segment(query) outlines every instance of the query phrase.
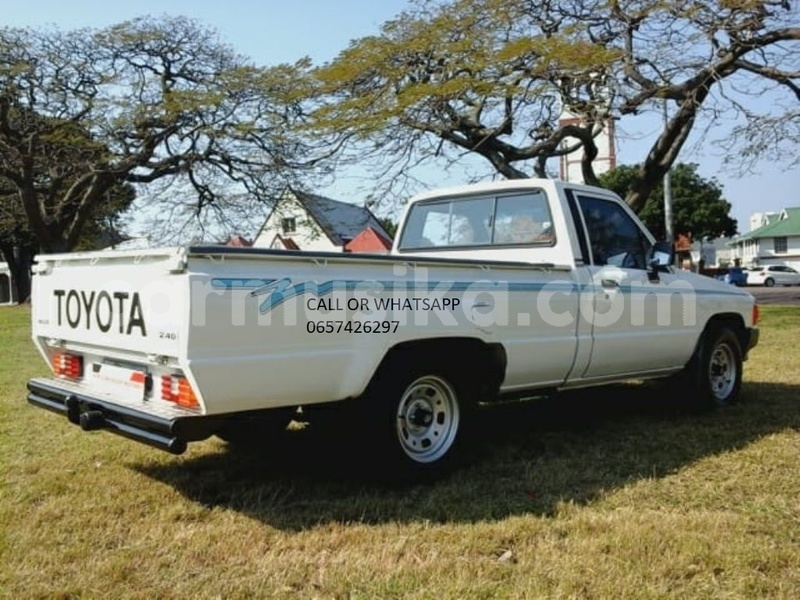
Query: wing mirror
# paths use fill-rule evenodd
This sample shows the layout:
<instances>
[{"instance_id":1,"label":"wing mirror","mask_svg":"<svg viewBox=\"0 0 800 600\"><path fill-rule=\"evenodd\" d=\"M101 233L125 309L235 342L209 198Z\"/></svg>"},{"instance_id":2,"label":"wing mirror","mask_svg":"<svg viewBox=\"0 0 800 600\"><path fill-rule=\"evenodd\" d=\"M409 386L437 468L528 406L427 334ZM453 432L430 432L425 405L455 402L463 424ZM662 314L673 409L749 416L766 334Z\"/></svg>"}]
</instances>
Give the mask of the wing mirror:
<instances>
[{"instance_id":1,"label":"wing mirror","mask_svg":"<svg viewBox=\"0 0 800 600\"><path fill-rule=\"evenodd\" d=\"M648 261L649 269L648 276L650 281L659 281L659 271L664 271L674 263L675 254L673 244L667 241L660 241L652 246L648 254Z\"/></svg>"}]
</instances>

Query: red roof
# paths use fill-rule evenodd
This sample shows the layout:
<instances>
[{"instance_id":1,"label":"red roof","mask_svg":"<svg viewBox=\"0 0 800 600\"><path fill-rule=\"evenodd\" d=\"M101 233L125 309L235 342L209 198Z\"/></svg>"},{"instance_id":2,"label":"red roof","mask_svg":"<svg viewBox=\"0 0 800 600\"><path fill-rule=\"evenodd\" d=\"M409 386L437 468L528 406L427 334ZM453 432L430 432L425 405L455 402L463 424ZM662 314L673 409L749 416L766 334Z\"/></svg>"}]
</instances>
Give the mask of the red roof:
<instances>
[{"instance_id":1,"label":"red roof","mask_svg":"<svg viewBox=\"0 0 800 600\"><path fill-rule=\"evenodd\" d=\"M679 233L675 242L675 250L678 252L691 250L691 248L693 241L691 237L681 233Z\"/></svg>"},{"instance_id":2,"label":"red roof","mask_svg":"<svg viewBox=\"0 0 800 600\"><path fill-rule=\"evenodd\" d=\"M367 226L343 247L345 252L366 253L386 252L392 248L392 240L378 232L370 226Z\"/></svg>"},{"instance_id":3,"label":"red roof","mask_svg":"<svg viewBox=\"0 0 800 600\"><path fill-rule=\"evenodd\" d=\"M276 249L280 247L284 249L293 250L299 250L299 246L290 238L281 236L280 234L276 234L272 242L269 247Z\"/></svg>"},{"instance_id":4,"label":"red roof","mask_svg":"<svg viewBox=\"0 0 800 600\"><path fill-rule=\"evenodd\" d=\"M251 247L252 243L243 237L239 235L232 235L225 243L226 246L241 247Z\"/></svg>"}]
</instances>

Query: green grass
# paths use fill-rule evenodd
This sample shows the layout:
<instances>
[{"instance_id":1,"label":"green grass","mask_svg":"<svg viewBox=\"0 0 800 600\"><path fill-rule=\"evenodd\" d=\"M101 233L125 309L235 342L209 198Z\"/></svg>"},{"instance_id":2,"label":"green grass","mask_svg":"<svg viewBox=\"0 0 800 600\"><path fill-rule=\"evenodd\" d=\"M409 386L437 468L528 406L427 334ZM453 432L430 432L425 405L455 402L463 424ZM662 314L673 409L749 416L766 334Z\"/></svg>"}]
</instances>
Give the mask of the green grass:
<instances>
[{"instance_id":1,"label":"green grass","mask_svg":"<svg viewBox=\"0 0 800 600\"><path fill-rule=\"evenodd\" d=\"M800 598L800 309L764 307L761 342L746 364L742 403L711 415L687 416L649 386L632 386L572 394L558 399L487 411L472 464L433 486L389 489L360 478L354 457L358 450L303 430L289 435L282 445L257 456L236 455L215 439L194 445L180 458L104 433L86 434L63 419L25 403L25 381L47 370L29 341L29 311L23 308L0 309L0 596L11 598L251 598L256 597L467 598Z\"/></svg>"}]
</instances>

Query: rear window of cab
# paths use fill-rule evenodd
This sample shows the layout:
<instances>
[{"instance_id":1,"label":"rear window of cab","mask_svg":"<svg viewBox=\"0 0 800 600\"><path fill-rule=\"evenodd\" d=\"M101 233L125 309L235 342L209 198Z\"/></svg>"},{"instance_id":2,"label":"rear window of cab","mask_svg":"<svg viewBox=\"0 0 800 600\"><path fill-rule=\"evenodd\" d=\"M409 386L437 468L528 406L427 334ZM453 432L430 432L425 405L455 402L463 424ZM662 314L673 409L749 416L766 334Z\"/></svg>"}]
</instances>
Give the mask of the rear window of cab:
<instances>
[{"instance_id":1,"label":"rear window of cab","mask_svg":"<svg viewBox=\"0 0 800 600\"><path fill-rule=\"evenodd\" d=\"M500 195L460 197L418 202L410 209L399 245L401 250L427 250L433 248L468 248L492 246L526 246L533 245L550 246L555 243L552 216L545 192L541 189Z\"/></svg>"}]
</instances>

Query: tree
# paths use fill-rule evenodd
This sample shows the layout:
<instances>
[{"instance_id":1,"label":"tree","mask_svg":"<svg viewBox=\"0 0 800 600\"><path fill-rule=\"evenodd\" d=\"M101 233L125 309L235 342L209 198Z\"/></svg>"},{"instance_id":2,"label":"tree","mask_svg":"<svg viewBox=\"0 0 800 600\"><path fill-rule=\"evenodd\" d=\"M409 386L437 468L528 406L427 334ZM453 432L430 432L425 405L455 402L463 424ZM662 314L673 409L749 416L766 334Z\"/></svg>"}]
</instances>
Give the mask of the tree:
<instances>
[{"instance_id":1,"label":"tree","mask_svg":"<svg viewBox=\"0 0 800 600\"><path fill-rule=\"evenodd\" d=\"M674 228L675 233L688 235L695 239L714 238L722 236L730 237L737 233L737 222L730 217L731 204L723 198L723 191L716 179L707 179L697 173L697 165L680 163L674 166L670 172ZM640 218L657 239L666 239L664 208L664 193L663 184L655 188L650 194L638 214ZM600 184L623 197L629 193L631 187L635 185L641 165L624 165L600 175Z\"/></svg>"},{"instance_id":2,"label":"tree","mask_svg":"<svg viewBox=\"0 0 800 600\"><path fill-rule=\"evenodd\" d=\"M509 178L529 177L528 163L544 177L546 159L584 146L588 157L584 164L589 169L596 150L593 139L606 124L607 103L597 77L615 58L616 53L585 37L560 35L557 27L539 27L534 21L548 21L556 13L543 3L490 0L459 0L445 5L423 4L384 25L380 36L359 39L331 63L313 72L319 83L309 89L310 98L319 103L313 113L315 130L355 143L359 158L375 156L382 174L392 180L409 177L408 168L433 156L456 162L467 152L483 157L499 175ZM565 106L581 114L584 123L560 128L558 118ZM580 27L579 20L572 17L568 26ZM532 23L540 35L530 36Z\"/></svg>"},{"instance_id":3,"label":"tree","mask_svg":"<svg viewBox=\"0 0 800 600\"><path fill-rule=\"evenodd\" d=\"M38 252L39 246L38 240L31 230L15 186L9 181L0 177L0 256L9 266L14 297L23 300L28 297L30 290L30 263L33 256ZM119 216L126 211L136 196L134 188L129 184L117 184L108 191L105 198L94 206L75 246L76 250L88 250L106 246L111 242L120 240L123 234ZM37 192L37 201L45 213L53 213L56 207L52 205L57 199L40 188ZM65 175L70 172L70 160L74 157L67 152L57 153L61 158L59 165ZM66 221L74 212L74 206L66 204L61 207ZM47 180L48 172L36 171L35 178L39 182ZM69 187L76 182L66 175L63 179L65 187Z\"/></svg>"},{"instance_id":4,"label":"tree","mask_svg":"<svg viewBox=\"0 0 800 600\"><path fill-rule=\"evenodd\" d=\"M303 64L265 69L256 67L219 42L215 33L186 18L144 18L100 30L61 31L0 28L0 177L9 182L41 251L65 251L74 248L88 225L102 215L114 214L107 206L121 186L147 184L169 179L186 181L192 196L176 200L194 216L225 206L225 200L235 196L240 209L269 202L273 190L283 187L292 169L304 166L294 159L305 147L290 134L292 121L300 116L285 95Z\"/></svg>"},{"instance_id":5,"label":"tree","mask_svg":"<svg viewBox=\"0 0 800 600\"><path fill-rule=\"evenodd\" d=\"M759 162L784 163L787 169L794 169L800 166L800 153L796 152L800 144L800 105L776 115L752 115L743 123L734 128L731 136L720 143L727 152L726 163L742 172L752 172Z\"/></svg>"},{"instance_id":6,"label":"tree","mask_svg":"<svg viewBox=\"0 0 800 600\"><path fill-rule=\"evenodd\" d=\"M568 2L516 0L455 0L437 3L420 1L413 9L384 24L380 35L356 40L334 60L314 73L320 83L309 90L309 99L317 103L315 125L321 133L339 134L355 153L376 158L380 175L392 181L409 175L409 167L435 156L454 162L467 154L483 158L496 174L509 178L544 175L546 159L583 148L582 172L587 183L596 183L592 162L598 152L593 140L610 118L624 118L668 101L670 120L640 165L626 200L639 209L676 158L700 118L714 119L721 111L734 110L751 120L757 116L744 111L731 92L741 88L756 96L769 87L778 87L800 100L797 82L800 58L797 4L781 0L572 0ZM578 125L558 123L564 110L580 118Z\"/></svg>"},{"instance_id":7,"label":"tree","mask_svg":"<svg viewBox=\"0 0 800 600\"><path fill-rule=\"evenodd\" d=\"M398 223L390 217L379 217L377 218L380 223L386 232L394 239L398 229Z\"/></svg>"}]
</instances>

